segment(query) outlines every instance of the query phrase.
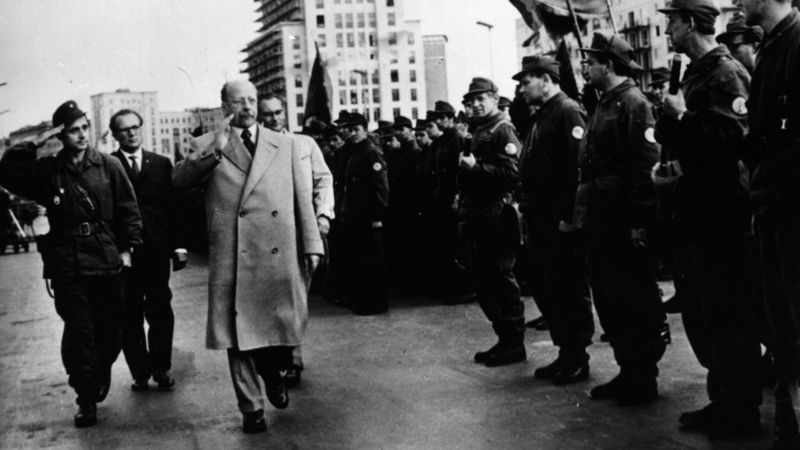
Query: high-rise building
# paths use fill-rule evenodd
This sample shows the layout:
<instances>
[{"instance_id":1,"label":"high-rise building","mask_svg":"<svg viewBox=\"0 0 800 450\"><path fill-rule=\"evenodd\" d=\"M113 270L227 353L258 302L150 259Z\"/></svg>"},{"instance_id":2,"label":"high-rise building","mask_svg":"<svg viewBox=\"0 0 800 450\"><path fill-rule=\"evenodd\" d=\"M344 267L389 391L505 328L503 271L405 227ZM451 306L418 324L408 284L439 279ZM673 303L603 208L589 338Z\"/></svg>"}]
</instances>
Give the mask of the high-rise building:
<instances>
[{"instance_id":1,"label":"high-rise building","mask_svg":"<svg viewBox=\"0 0 800 450\"><path fill-rule=\"evenodd\" d=\"M436 100L448 100L448 96L446 46L448 40L446 35L424 35L423 42L425 66L426 104L427 110L434 110Z\"/></svg>"},{"instance_id":2,"label":"high-rise building","mask_svg":"<svg viewBox=\"0 0 800 450\"><path fill-rule=\"evenodd\" d=\"M91 106L92 128L94 132L94 146L103 153L110 153L114 151L117 145L109 130L109 121L112 115L119 110L126 109L134 110L142 116L143 122L141 131L142 145L145 149L161 153L161 148L158 141L159 136L158 129L158 107L157 92L133 92L128 89L119 89L113 92L96 94L91 96ZM169 153L164 155L170 157Z\"/></svg>"},{"instance_id":3,"label":"high-rise building","mask_svg":"<svg viewBox=\"0 0 800 450\"><path fill-rule=\"evenodd\" d=\"M170 158L174 162L183 159L189 152L191 143L192 133L197 127L199 123L199 118L197 114L190 110L170 112L159 112L159 130L160 149L159 153Z\"/></svg>"},{"instance_id":4,"label":"high-rise building","mask_svg":"<svg viewBox=\"0 0 800 450\"><path fill-rule=\"evenodd\" d=\"M262 4L261 11L262 34L243 50L247 54L245 71L261 93L271 90L286 97L287 124L292 131L300 127L310 69L318 48L330 80L330 99L333 117L343 110L362 112L372 124L381 119L389 120L400 114L413 118L424 116L426 97L422 40L419 21L405 21L403 0L295 0L291 1L257 0Z\"/></svg>"}]
</instances>

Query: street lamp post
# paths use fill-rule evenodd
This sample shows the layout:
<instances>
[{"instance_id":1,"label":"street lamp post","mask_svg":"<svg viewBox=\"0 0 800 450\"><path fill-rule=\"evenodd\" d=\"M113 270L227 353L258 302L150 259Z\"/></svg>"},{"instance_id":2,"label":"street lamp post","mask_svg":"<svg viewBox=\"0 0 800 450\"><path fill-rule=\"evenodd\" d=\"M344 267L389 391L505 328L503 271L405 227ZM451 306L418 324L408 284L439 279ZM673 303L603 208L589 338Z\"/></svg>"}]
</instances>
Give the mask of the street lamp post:
<instances>
[{"instance_id":1,"label":"street lamp post","mask_svg":"<svg viewBox=\"0 0 800 450\"><path fill-rule=\"evenodd\" d=\"M492 30L494 27L493 25L486 22L480 21L476 21L476 25L481 26L486 28L488 32L489 42L489 49L490 71L491 77L494 82L493 60L492 51Z\"/></svg>"}]
</instances>

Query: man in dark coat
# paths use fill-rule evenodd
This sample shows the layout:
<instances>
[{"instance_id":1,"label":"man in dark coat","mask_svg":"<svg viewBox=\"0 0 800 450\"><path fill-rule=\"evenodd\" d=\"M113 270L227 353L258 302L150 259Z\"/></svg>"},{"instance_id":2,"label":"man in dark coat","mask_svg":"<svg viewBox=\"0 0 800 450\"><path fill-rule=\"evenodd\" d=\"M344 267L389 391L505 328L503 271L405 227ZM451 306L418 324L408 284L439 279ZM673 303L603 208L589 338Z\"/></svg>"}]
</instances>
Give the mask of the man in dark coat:
<instances>
[{"instance_id":1,"label":"man in dark coat","mask_svg":"<svg viewBox=\"0 0 800 450\"><path fill-rule=\"evenodd\" d=\"M800 377L800 208L800 83L800 15L789 0L743 0L743 7L747 25L759 25L765 31L756 62L748 105L749 112L748 163L751 169L751 200L755 214L755 225L760 247L764 292L771 325L770 347L774 353L778 379L776 390L775 449L800 449L800 438L795 410L798 406L798 381Z\"/></svg>"},{"instance_id":2,"label":"man in dark coat","mask_svg":"<svg viewBox=\"0 0 800 450\"><path fill-rule=\"evenodd\" d=\"M133 189L118 159L95 150L89 145L90 121L73 100L60 105L53 115L53 129L31 143L24 143L8 150L0 162L0 183L15 194L34 200L47 208L50 232L37 242L42 257L45 278L52 279L56 310L64 322L61 351L70 386L76 391L79 409L74 418L75 427L88 427L97 423L96 403L104 400L109 390L112 366L120 350L120 333L124 301L119 274L122 267L130 267L133 249L141 244L141 219ZM57 155L36 160L36 148L54 134L65 146Z\"/></svg>"},{"instance_id":3,"label":"man in dark coat","mask_svg":"<svg viewBox=\"0 0 800 450\"><path fill-rule=\"evenodd\" d=\"M170 374L173 335L174 331L174 316L170 303L172 295L169 285L171 261L174 270L179 270L185 266L187 258L186 250L176 244L176 221L172 180L172 165L168 158L142 149L141 128L144 120L134 110L124 109L115 113L110 119L109 128L121 149L111 154L120 160L134 188L143 223L143 244L134 254L132 268L123 272L126 304L122 340L122 349L134 380L131 390L136 391L148 390L148 381L151 376L161 390L170 390L175 383ZM147 321L149 328L146 337L143 326L143 320Z\"/></svg>"}]
</instances>

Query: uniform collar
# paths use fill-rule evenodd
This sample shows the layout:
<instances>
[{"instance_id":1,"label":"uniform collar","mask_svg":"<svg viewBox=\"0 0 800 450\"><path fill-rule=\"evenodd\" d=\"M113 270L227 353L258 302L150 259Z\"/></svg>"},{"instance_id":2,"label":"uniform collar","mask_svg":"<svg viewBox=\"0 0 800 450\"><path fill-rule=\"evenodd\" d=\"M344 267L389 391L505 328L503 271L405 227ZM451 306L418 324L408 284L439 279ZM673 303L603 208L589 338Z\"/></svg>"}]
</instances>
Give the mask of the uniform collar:
<instances>
[{"instance_id":1,"label":"uniform collar","mask_svg":"<svg viewBox=\"0 0 800 450\"><path fill-rule=\"evenodd\" d=\"M688 65L684 74L682 84L694 77L704 73L716 67L719 63L720 59L727 58L732 58L728 49L725 45L720 45L705 54L699 59Z\"/></svg>"},{"instance_id":2,"label":"uniform collar","mask_svg":"<svg viewBox=\"0 0 800 450\"><path fill-rule=\"evenodd\" d=\"M764 36L760 45L760 50L763 50L770 46L785 32L790 28L800 22L800 14L797 9L793 9L783 20L780 21L770 33Z\"/></svg>"},{"instance_id":3,"label":"uniform collar","mask_svg":"<svg viewBox=\"0 0 800 450\"><path fill-rule=\"evenodd\" d=\"M536 113L537 115L540 111L544 111L560 103L568 96L562 91L560 91L546 101L539 109Z\"/></svg>"},{"instance_id":4,"label":"uniform collar","mask_svg":"<svg viewBox=\"0 0 800 450\"><path fill-rule=\"evenodd\" d=\"M616 97L622 92L636 86L635 82L631 78L626 78L623 82L618 85L611 90L603 94L600 99L600 103L605 103L610 101Z\"/></svg>"},{"instance_id":5,"label":"uniform collar","mask_svg":"<svg viewBox=\"0 0 800 450\"><path fill-rule=\"evenodd\" d=\"M77 166L73 166L71 162L71 158L68 151L63 150L58 153L56 157L60 164L69 168L81 171L85 170L88 164L91 164L98 167L102 162L102 158L99 152L90 146L86 150L82 159Z\"/></svg>"}]
</instances>

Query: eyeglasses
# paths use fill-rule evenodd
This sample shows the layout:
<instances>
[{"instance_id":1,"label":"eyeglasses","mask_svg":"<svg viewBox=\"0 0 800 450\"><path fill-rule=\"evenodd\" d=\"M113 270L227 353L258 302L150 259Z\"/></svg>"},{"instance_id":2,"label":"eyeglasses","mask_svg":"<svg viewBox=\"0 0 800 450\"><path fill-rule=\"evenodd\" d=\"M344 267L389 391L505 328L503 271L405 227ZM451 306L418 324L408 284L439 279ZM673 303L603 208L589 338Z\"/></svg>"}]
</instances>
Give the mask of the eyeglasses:
<instances>
[{"instance_id":1,"label":"eyeglasses","mask_svg":"<svg viewBox=\"0 0 800 450\"><path fill-rule=\"evenodd\" d=\"M118 129L117 128L116 133L122 134L131 133L129 134L134 134L138 133L140 129L140 125L132 125L134 126L123 128Z\"/></svg>"},{"instance_id":2,"label":"eyeglasses","mask_svg":"<svg viewBox=\"0 0 800 450\"><path fill-rule=\"evenodd\" d=\"M250 98L241 98L233 100L228 100L227 103L237 105L243 106L248 105L256 105L258 100L252 97L248 97Z\"/></svg>"}]
</instances>

